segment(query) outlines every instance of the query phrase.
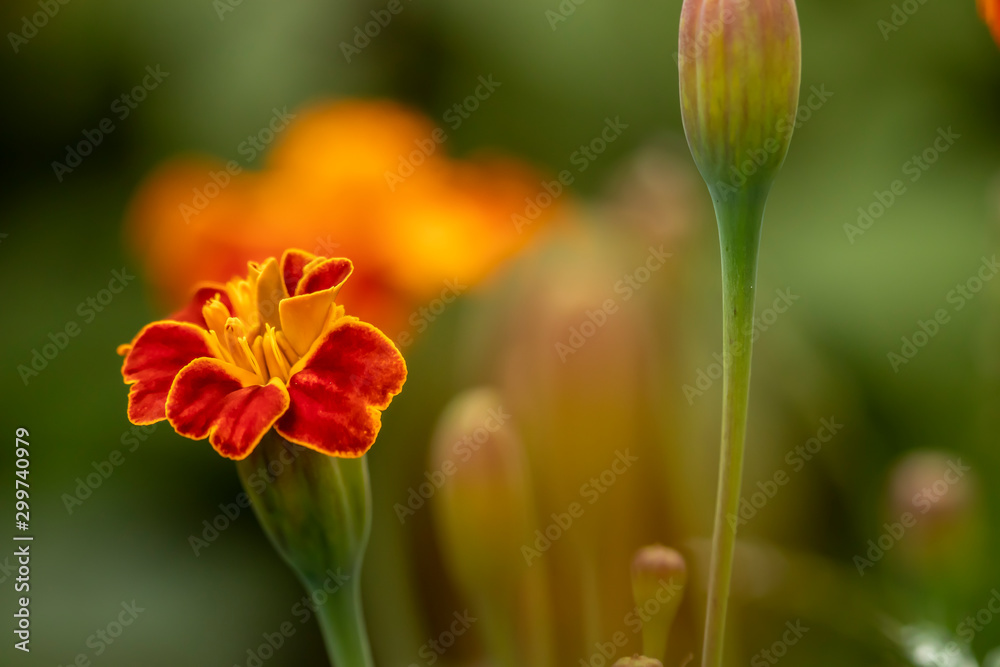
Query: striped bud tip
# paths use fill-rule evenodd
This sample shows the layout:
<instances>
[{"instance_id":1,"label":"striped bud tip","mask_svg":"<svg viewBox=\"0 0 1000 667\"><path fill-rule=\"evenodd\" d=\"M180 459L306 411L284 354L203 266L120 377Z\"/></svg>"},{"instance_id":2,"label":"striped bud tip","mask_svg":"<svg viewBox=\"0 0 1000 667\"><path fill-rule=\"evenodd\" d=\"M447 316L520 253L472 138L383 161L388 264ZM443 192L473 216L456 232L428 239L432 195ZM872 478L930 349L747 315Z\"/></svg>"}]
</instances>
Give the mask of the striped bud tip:
<instances>
[{"instance_id":1,"label":"striped bud tip","mask_svg":"<svg viewBox=\"0 0 1000 667\"><path fill-rule=\"evenodd\" d=\"M799 24L794 0L684 0L680 22L678 58L682 115L686 135L697 166L714 194L722 198L731 191L752 187L768 189L786 155L794 126L800 86L801 53Z\"/></svg>"}]
</instances>

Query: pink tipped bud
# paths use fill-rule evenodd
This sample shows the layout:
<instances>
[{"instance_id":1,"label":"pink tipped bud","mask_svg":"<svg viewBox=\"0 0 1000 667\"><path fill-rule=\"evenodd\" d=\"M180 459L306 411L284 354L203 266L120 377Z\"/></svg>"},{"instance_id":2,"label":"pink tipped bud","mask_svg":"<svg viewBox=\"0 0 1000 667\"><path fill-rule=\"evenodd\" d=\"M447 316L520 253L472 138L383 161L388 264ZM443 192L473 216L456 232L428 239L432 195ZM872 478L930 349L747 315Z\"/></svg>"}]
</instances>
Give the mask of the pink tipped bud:
<instances>
[{"instance_id":1,"label":"pink tipped bud","mask_svg":"<svg viewBox=\"0 0 1000 667\"><path fill-rule=\"evenodd\" d=\"M798 102L801 64L800 29L794 0L684 0L680 24L678 57L682 116L685 130L694 159L710 188L714 190L722 186L734 189L753 186L768 188L784 159L790 142Z\"/></svg>"},{"instance_id":2,"label":"pink tipped bud","mask_svg":"<svg viewBox=\"0 0 1000 667\"><path fill-rule=\"evenodd\" d=\"M654 545L640 549L635 555L632 566L632 584L634 600L640 617L644 619L643 628L643 650L646 655L664 658L669 634L683 597L687 579L686 560L676 551L660 545Z\"/></svg>"}]
</instances>

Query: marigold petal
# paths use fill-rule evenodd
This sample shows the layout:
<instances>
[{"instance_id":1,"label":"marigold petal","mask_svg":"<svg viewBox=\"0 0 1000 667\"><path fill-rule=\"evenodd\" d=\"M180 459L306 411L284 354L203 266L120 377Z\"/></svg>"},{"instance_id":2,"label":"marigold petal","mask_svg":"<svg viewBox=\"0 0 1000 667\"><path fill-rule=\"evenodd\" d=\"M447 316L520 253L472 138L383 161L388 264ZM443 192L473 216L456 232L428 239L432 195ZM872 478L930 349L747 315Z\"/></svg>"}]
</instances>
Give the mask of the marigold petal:
<instances>
[{"instance_id":1,"label":"marigold petal","mask_svg":"<svg viewBox=\"0 0 1000 667\"><path fill-rule=\"evenodd\" d=\"M381 425L381 412L401 390L407 373L404 359L389 339L378 329L353 317L345 317L321 338L306 357L297 364L287 386L292 404L276 425L276 430L289 441L332 455L350 458L362 456L373 445Z\"/></svg>"},{"instance_id":2,"label":"marigold petal","mask_svg":"<svg viewBox=\"0 0 1000 667\"><path fill-rule=\"evenodd\" d=\"M274 378L266 385L260 385L237 368L216 359L197 359L184 367L178 375L170 391L166 406L167 417L178 434L198 440L208 437L211 445L222 456L235 460L245 459L289 406L289 395L281 379Z\"/></svg>"},{"instance_id":3,"label":"marigold petal","mask_svg":"<svg viewBox=\"0 0 1000 667\"><path fill-rule=\"evenodd\" d=\"M205 283L198 287L187 305L165 319L175 321L192 323L207 329L206 322L202 313L205 304L218 295L223 304L232 312L233 308L224 285L215 283Z\"/></svg>"},{"instance_id":4,"label":"marigold petal","mask_svg":"<svg viewBox=\"0 0 1000 667\"><path fill-rule=\"evenodd\" d=\"M166 419L165 406L170 388L180 370L197 358L215 356L215 351L205 330L194 324L186 322L160 321L148 325L139 333L131 344L119 346L118 351L126 357L122 367L123 380L130 386L127 415L131 422L138 425L150 424Z\"/></svg>"},{"instance_id":5,"label":"marigold petal","mask_svg":"<svg viewBox=\"0 0 1000 667\"><path fill-rule=\"evenodd\" d=\"M256 284L256 300L262 331L264 323L280 329L279 306L281 300L289 296L286 292L277 262L274 258L268 258L260 267L260 272Z\"/></svg>"},{"instance_id":6,"label":"marigold petal","mask_svg":"<svg viewBox=\"0 0 1000 667\"><path fill-rule=\"evenodd\" d=\"M295 296L282 300L279 306L281 329L298 356L304 356L326 327L331 315L331 308L341 289L353 271L353 265L350 260L341 258L322 260L315 260L315 266L307 268L297 287Z\"/></svg>"},{"instance_id":7,"label":"marigold petal","mask_svg":"<svg viewBox=\"0 0 1000 667\"><path fill-rule=\"evenodd\" d=\"M309 294L333 288L335 296L353 272L353 263L347 258L332 258L324 261L304 275L298 284L295 295Z\"/></svg>"},{"instance_id":8,"label":"marigold petal","mask_svg":"<svg viewBox=\"0 0 1000 667\"><path fill-rule=\"evenodd\" d=\"M297 287L304 273L305 266L315 258L314 254L298 249L288 249L283 254L281 260L281 272L288 295L295 295Z\"/></svg>"},{"instance_id":9,"label":"marigold petal","mask_svg":"<svg viewBox=\"0 0 1000 667\"><path fill-rule=\"evenodd\" d=\"M336 297L335 290L331 289L292 297L282 300L279 306L281 330L298 356L304 356L322 331Z\"/></svg>"}]
</instances>

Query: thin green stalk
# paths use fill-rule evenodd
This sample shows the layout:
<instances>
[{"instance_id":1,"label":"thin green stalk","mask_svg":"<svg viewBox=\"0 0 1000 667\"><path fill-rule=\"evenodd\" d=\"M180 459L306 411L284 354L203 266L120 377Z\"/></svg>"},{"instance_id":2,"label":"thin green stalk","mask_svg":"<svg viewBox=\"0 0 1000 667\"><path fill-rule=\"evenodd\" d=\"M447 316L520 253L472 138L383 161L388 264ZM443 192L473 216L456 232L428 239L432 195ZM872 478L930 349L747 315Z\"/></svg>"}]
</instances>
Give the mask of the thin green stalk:
<instances>
[{"instance_id":1,"label":"thin green stalk","mask_svg":"<svg viewBox=\"0 0 1000 667\"><path fill-rule=\"evenodd\" d=\"M360 578L352 577L348 584L328 597L325 603L318 608L318 617L328 654L334 667L374 667L362 608Z\"/></svg>"},{"instance_id":2,"label":"thin green stalk","mask_svg":"<svg viewBox=\"0 0 1000 667\"><path fill-rule=\"evenodd\" d=\"M601 607L599 585L599 577L596 559L592 551L581 555L581 580L580 589L582 600L583 622L586 646L589 650L602 640L601 617Z\"/></svg>"},{"instance_id":3,"label":"thin green stalk","mask_svg":"<svg viewBox=\"0 0 1000 667\"><path fill-rule=\"evenodd\" d=\"M722 256L724 376L720 463L708 593L708 603L702 659L702 667L722 667L726 616L731 585L744 457L751 367L755 287L759 241L766 192L751 188L729 198L719 197L713 192L719 229Z\"/></svg>"},{"instance_id":4,"label":"thin green stalk","mask_svg":"<svg viewBox=\"0 0 1000 667\"><path fill-rule=\"evenodd\" d=\"M524 586L524 613L526 629L526 662L529 667L552 667L554 660L552 609L550 598L550 581L544 563L537 563L528 572Z\"/></svg>"},{"instance_id":5,"label":"thin green stalk","mask_svg":"<svg viewBox=\"0 0 1000 667\"><path fill-rule=\"evenodd\" d=\"M519 647L518 634L514 621L517 617L515 605L483 598L479 600L478 607L481 611L478 615L482 624L485 639L493 664L499 667L518 667L522 664L519 654Z\"/></svg>"}]
</instances>

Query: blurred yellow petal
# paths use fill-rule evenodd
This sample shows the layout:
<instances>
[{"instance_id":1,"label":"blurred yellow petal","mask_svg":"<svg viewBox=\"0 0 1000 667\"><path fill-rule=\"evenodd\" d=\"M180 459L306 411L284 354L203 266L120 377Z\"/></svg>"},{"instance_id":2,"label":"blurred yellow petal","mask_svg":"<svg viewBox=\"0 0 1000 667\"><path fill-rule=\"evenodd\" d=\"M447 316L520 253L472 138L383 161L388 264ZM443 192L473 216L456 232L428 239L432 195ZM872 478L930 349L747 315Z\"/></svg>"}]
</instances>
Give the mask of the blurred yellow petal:
<instances>
[{"instance_id":1,"label":"blurred yellow petal","mask_svg":"<svg viewBox=\"0 0 1000 667\"><path fill-rule=\"evenodd\" d=\"M1000 0L978 0L979 8L981 14L983 18L990 27L993 35L999 46L1000 44Z\"/></svg>"}]
</instances>

